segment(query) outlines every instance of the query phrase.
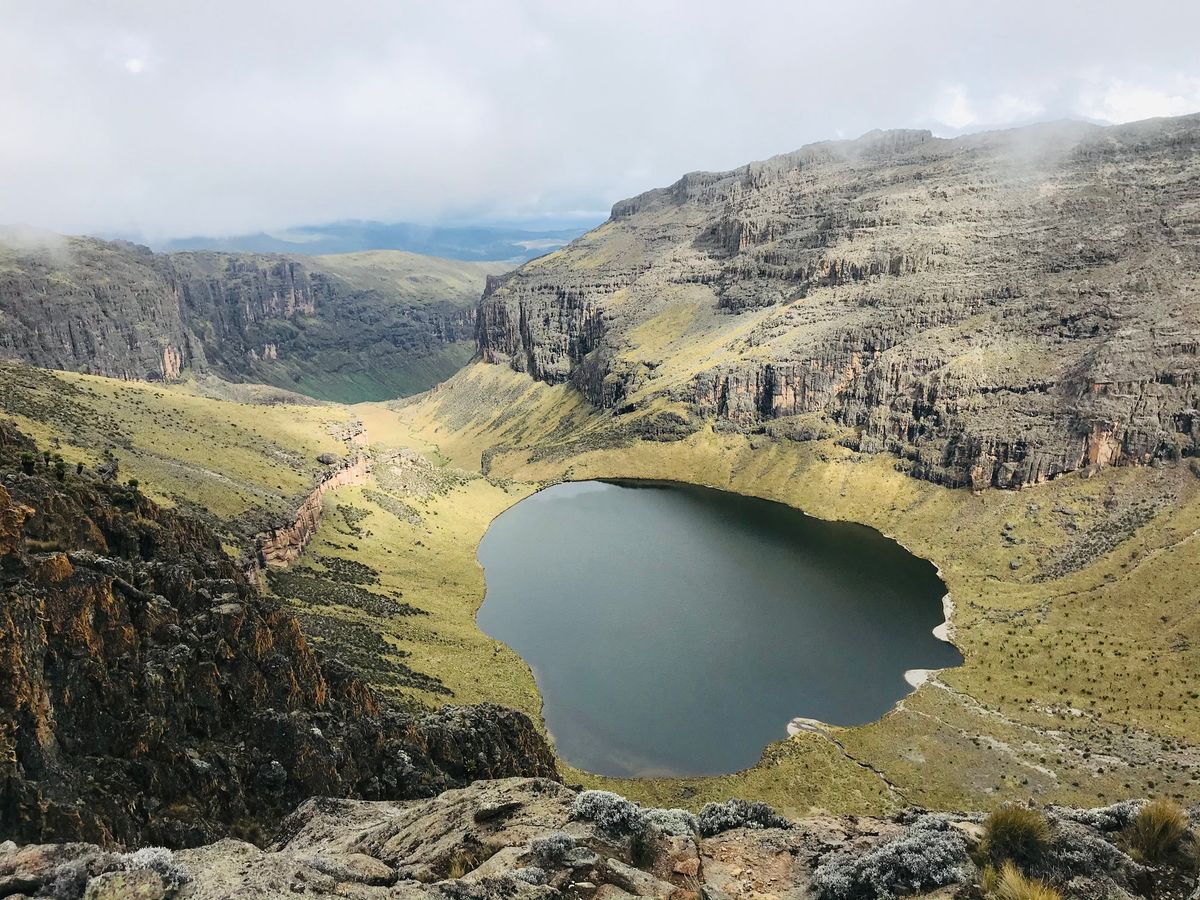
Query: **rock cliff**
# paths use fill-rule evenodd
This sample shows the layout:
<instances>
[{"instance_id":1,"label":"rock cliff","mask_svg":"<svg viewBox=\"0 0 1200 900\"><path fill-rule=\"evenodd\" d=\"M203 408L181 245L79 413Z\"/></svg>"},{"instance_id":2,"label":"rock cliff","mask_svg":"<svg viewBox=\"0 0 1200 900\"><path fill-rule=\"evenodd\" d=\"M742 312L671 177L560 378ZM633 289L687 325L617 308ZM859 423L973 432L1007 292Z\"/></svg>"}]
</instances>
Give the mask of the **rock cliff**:
<instances>
[{"instance_id":1,"label":"rock cliff","mask_svg":"<svg viewBox=\"0 0 1200 900\"><path fill-rule=\"evenodd\" d=\"M187 371L208 371L234 381L256 381L336 400L382 399L424 390L451 373L470 355L475 303L488 275L503 265L449 261L390 251L319 257L194 252L159 255L134 244L0 230L0 356L43 366L129 379L176 380Z\"/></svg>"},{"instance_id":2,"label":"rock cliff","mask_svg":"<svg viewBox=\"0 0 1200 900\"><path fill-rule=\"evenodd\" d=\"M550 383L569 382L616 418L658 430L663 408L683 422L790 436L834 435L863 452L893 452L915 476L953 485L1017 487L1089 467L1146 463L1200 453L1200 115L1110 127L1060 123L944 140L919 131L875 132L853 141L823 143L726 173L691 173L672 186L617 203L608 222L562 250L488 283L476 320L481 356Z\"/></svg>"},{"instance_id":3,"label":"rock cliff","mask_svg":"<svg viewBox=\"0 0 1200 900\"><path fill-rule=\"evenodd\" d=\"M120 854L84 844L0 846L0 890L51 893L62 900L124 898L199 900L239 897L437 898L566 898L686 900L734 900L771 897L859 900L905 896L982 898L981 814L930 814L915 808L888 818L818 816L786 821L764 806L736 801L706 806L698 816L682 810L646 809L605 791L582 792L545 779L482 781L428 800L371 803L324 799L310 800L285 819L266 849L233 839L176 853L160 848ZM1185 900L1195 883L1183 857L1147 865L1132 859L1124 832L1141 804L1133 802L1092 810L1058 808L1048 811L1046 845L1029 868L1061 891L997 896Z\"/></svg>"},{"instance_id":4,"label":"rock cliff","mask_svg":"<svg viewBox=\"0 0 1200 900\"><path fill-rule=\"evenodd\" d=\"M138 491L44 455L12 426L0 422L0 835L18 839L193 845L231 834L252 840L308 796L394 798L426 796L480 778L514 775L556 777L552 754L527 717L498 707L447 708L415 716L385 706L347 667L314 653L293 616L252 587L206 525L186 515L159 508Z\"/></svg>"}]
</instances>

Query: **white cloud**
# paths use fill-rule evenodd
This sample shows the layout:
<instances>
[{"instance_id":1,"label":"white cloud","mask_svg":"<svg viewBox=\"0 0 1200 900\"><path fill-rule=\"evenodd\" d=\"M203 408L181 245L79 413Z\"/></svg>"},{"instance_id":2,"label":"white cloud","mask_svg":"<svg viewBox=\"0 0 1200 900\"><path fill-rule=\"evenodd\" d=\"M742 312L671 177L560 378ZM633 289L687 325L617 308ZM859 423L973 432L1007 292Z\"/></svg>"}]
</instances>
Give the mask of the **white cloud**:
<instances>
[{"instance_id":1,"label":"white cloud","mask_svg":"<svg viewBox=\"0 0 1200 900\"><path fill-rule=\"evenodd\" d=\"M1088 4L1011 0L1003 4L966 4L958 0L847 0L837 5L741 0L736 28L723 0L509 0L459 0L452 4L375 3L370 0L210 0L205 5L126 0L42 0L6 5L0 36L0 222L23 222L64 231L124 231L155 236L273 230L346 218L425 220L518 217L597 209L693 170L730 168L842 133L852 137L874 128L935 126L953 132L1082 114L1111 121L1198 109L1200 5L1168 0L1091 0ZM840 39L848 21L870 24L855 29L852 50Z\"/></svg>"},{"instance_id":2,"label":"white cloud","mask_svg":"<svg viewBox=\"0 0 1200 900\"><path fill-rule=\"evenodd\" d=\"M1102 87L1086 89L1076 108L1079 115L1106 122L1123 123L1156 117L1175 116L1200 112L1200 77L1176 76L1165 88L1113 79Z\"/></svg>"},{"instance_id":3,"label":"white cloud","mask_svg":"<svg viewBox=\"0 0 1200 900\"><path fill-rule=\"evenodd\" d=\"M966 87L962 85L955 85L944 88L933 110L933 118L953 129L963 129L975 124L979 121L978 116L968 96Z\"/></svg>"},{"instance_id":4,"label":"white cloud","mask_svg":"<svg viewBox=\"0 0 1200 900\"><path fill-rule=\"evenodd\" d=\"M1031 121L1045 112L1045 104L1034 95L1022 95L1007 91L979 101L973 100L966 86L958 84L942 88L928 115L933 121L947 126L955 132L973 128L1006 126Z\"/></svg>"}]
</instances>

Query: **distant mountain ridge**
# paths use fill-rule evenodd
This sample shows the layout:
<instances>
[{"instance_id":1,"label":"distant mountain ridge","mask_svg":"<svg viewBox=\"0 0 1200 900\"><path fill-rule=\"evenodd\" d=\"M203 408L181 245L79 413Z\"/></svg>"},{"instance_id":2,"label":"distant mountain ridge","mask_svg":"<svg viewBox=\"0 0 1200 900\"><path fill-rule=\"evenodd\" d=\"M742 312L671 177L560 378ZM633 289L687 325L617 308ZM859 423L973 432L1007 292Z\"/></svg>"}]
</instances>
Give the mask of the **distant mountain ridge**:
<instances>
[{"instance_id":1,"label":"distant mountain ridge","mask_svg":"<svg viewBox=\"0 0 1200 900\"><path fill-rule=\"evenodd\" d=\"M423 391L452 374L473 354L474 307L488 276L504 271L509 264L448 260L395 251L319 256L203 252L157 253L137 244L9 230L0 232L0 357L46 367L138 380L177 380L189 372L210 372L228 380L261 382L325 399L349 402L386 399Z\"/></svg>"},{"instance_id":2,"label":"distant mountain ridge","mask_svg":"<svg viewBox=\"0 0 1200 900\"><path fill-rule=\"evenodd\" d=\"M599 221L568 227L536 228L493 225L466 225L444 226L350 220L320 225L306 226L275 232L262 232L226 237L197 236L170 240L153 248L160 251L204 250L305 255L337 254L381 249L398 250L459 260L524 262L563 246L595 225Z\"/></svg>"}]
</instances>

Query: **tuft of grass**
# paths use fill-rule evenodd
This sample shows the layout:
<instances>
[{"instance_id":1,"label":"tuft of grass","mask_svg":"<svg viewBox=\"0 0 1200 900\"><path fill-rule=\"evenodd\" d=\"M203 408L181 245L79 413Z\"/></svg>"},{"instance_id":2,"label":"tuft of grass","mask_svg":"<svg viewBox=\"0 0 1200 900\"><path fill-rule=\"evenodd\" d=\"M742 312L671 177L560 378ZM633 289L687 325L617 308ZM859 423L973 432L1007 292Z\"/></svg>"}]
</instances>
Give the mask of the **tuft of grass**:
<instances>
[{"instance_id":1,"label":"tuft of grass","mask_svg":"<svg viewBox=\"0 0 1200 900\"><path fill-rule=\"evenodd\" d=\"M460 847L450 856L447 865L447 878L452 880L461 878L473 871L493 856L501 849L501 845L486 842L482 843L470 843Z\"/></svg>"},{"instance_id":2,"label":"tuft of grass","mask_svg":"<svg viewBox=\"0 0 1200 900\"><path fill-rule=\"evenodd\" d=\"M994 900L1063 900L1059 891L1039 880L1027 877L1010 861L1004 863L998 872L985 873L984 888L990 898Z\"/></svg>"},{"instance_id":3,"label":"tuft of grass","mask_svg":"<svg viewBox=\"0 0 1200 900\"><path fill-rule=\"evenodd\" d=\"M1046 854L1051 840L1051 829L1046 817L1041 811L1014 804L1008 804L993 811L985 821L981 852L993 865L1001 865L1010 861L1024 870L1036 865Z\"/></svg>"},{"instance_id":4,"label":"tuft of grass","mask_svg":"<svg viewBox=\"0 0 1200 900\"><path fill-rule=\"evenodd\" d=\"M1129 826L1126 836L1132 855L1141 861L1154 864L1163 862L1180 849L1189 833L1189 823L1186 813L1178 803L1167 798L1158 798L1143 806Z\"/></svg>"}]
</instances>

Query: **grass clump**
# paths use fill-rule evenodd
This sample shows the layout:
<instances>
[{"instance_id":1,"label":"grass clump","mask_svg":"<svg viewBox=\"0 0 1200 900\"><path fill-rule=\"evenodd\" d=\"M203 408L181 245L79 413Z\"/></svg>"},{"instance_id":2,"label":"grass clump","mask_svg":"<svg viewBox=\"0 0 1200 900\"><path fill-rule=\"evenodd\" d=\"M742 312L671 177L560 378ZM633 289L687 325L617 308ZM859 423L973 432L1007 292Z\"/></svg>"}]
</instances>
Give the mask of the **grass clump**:
<instances>
[{"instance_id":1,"label":"grass clump","mask_svg":"<svg viewBox=\"0 0 1200 900\"><path fill-rule=\"evenodd\" d=\"M1165 861L1181 848L1189 833L1189 823L1186 813L1179 804L1167 798L1159 798L1148 803L1142 807L1127 828L1126 836L1132 855L1140 861L1155 864Z\"/></svg>"},{"instance_id":2,"label":"grass clump","mask_svg":"<svg viewBox=\"0 0 1200 900\"><path fill-rule=\"evenodd\" d=\"M1047 818L1041 811L1014 804L1008 804L993 811L986 819L984 825L984 837L980 849L983 856L993 865L1000 866L1009 860L1022 869L1029 869L1038 865L1047 854L1051 843L1051 829Z\"/></svg>"},{"instance_id":3,"label":"grass clump","mask_svg":"<svg viewBox=\"0 0 1200 900\"><path fill-rule=\"evenodd\" d=\"M993 900L1062 900L1062 894L1052 887L1037 879L1027 877L1010 861L1006 861L998 871L990 867L983 872L982 885L987 896Z\"/></svg>"}]
</instances>

